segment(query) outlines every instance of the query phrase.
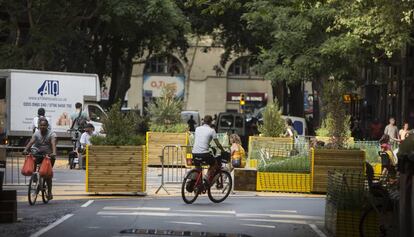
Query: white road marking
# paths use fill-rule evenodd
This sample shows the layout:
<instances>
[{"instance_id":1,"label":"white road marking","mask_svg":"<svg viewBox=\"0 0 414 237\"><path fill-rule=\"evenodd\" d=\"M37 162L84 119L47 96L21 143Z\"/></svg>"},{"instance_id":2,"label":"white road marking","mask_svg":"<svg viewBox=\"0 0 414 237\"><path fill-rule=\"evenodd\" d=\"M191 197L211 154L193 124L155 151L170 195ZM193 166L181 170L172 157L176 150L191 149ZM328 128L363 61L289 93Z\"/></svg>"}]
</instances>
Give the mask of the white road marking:
<instances>
[{"instance_id":1,"label":"white road marking","mask_svg":"<svg viewBox=\"0 0 414 237\"><path fill-rule=\"evenodd\" d=\"M126 210L137 211L141 210L148 211L168 211L171 209L169 208L148 207L126 207L115 206L111 207L105 207L102 209L107 210Z\"/></svg>"},{"instance_id":2,"label":"white road marking","mask_svg":"<svg viewBox=\"0 0 414 237\"><path fill-rule=\"evenodd\" d=\"M270 210L268 211L274 212L289 213L297 213L297 211L295 210Z\"/></svg>"},{"instance_id":3,"label":"white road marking","mask_svg":"<svg viewBox=\"0 0 414 237\"><path fill-rule=\"evenodd\" d=\"M87 207L94 202L94 200L90 200L88 201L82 205L80 206L83 207Z\"/></svg>"},{"instance_id":4,"label":"white road marking","mask_svg":"<svg viewBox=\"0 0 414 237\"><path fill-rule=\"evenodd\" d=\"M266 214L248 213L237 213L236 216L239 217L267 217L272 218L291 219L295 219L314 220L323 220L323 218L318 216L299 215L285 214Z\"/></svg>"},{"instance_id":5,"label":"white road marking","mask_svg":"<svg viewBox=\"0 0 414 237\"><path fill-rule=\"evenodd\" d=\"M268 219L240 219L243 221L247 221L264 222L278 223L293 224L298 224L307 225L308 223L307 221L301 220L286 220L282 219L278 220Z\"/></svg>"},{"instance_id":6,"label":"white road marking","mask_svg":"<svg viewBox=\"0 0 414 237\"><path fill-rule=\"evenodd\" d=\"M223 214L230 214L235 215L236 213L237 212L233 210L231 211L227 211L211 210L175 210L178 212L196 213L206 213Z\"/></svg>"},{"instance_id":7,"label":"white road marking","mask_svg":"<svg viewBox=\"0 0 414 237\"><path fill-rule=\"evenodd\" d=\"M169 217L234 217L229 215L225 215L203 214L183 213L176 213L156 212L121 212L101 211L103 212L98 212L97 215L110 216L150 216Z\"/></svg>"},{"instance_id":8,"label":"white road marking","mask_svg":"<svg viewBox=\"0 0 414 237\"><path fill-rule=\"evenodd\" d=\"M309 224L310 227L317 233L319 237L326 237L326 235L314 224Z\"/></svg>"},{"instance_id":9,"label":"white road marking","mask_svg":"<svg viewBox=\"0 0 414 237\"><path fill-rule=\"evenodd\" d=\"M274 230L275 226L266 225L263 225L249 224L242 224L240 225L253 227L266 228L273 228Z\"/></svg>"},{"instance_id":10,"label":"white road marking","mask_svg":"<svg viewBox=\"0 0 414 237\"><path fill-rule=\"evenodd\" d=\"M202 223L192 222L181 222L171 221L167 223L179 224L192 225L202 225Z\"/></svg>"},{"instance_id":11,"label":"white road marking","mask_svg":"<svg viewBox=\"0 0 414 237\"><path fill-rule=\"evenodd\" d=\"M38 237L43 234L60 224L66 220L73 216L73 214L68 214L66 215L54 222L48 226L44 228L43 228L35 233L29 236L32 237Z\"/></svg>"},{"instance_id":12,"label":"white road marking","mask_svg":"<svg viewBox=\"0 0 414 237\"><path fill-rule=\"evenodd\" d=\"M100 229L102 227L94 226L91 226L86 228L90 229Z\"/></svg>"}]
</instances>

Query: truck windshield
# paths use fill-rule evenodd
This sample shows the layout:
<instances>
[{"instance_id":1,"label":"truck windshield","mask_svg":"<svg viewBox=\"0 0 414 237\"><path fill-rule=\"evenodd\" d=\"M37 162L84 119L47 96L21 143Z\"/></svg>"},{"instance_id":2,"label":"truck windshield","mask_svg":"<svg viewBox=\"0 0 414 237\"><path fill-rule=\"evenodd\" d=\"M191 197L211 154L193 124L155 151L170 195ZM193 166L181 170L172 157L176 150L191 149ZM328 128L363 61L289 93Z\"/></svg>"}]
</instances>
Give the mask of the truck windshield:
<instances>
[{"instance_id":1,"label":"truck windshield","mask_svg":"<svg viewBox=\"0 0 414 237\"><path fill-rule=\"evenodd\" d=\"M102 110L98 107L93 105L89 105L88 108L89 117L92 121L97 122L102 122L102 121L106 116Z\"/></svg>"}]
</instances>

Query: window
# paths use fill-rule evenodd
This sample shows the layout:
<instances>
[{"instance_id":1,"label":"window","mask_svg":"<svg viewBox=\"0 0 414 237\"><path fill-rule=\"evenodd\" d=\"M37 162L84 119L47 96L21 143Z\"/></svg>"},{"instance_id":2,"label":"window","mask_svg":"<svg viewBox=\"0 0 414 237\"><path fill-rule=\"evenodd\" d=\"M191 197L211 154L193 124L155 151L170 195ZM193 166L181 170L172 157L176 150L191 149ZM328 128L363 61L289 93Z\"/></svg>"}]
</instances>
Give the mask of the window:
<instances>
[{"instance_id":1,"label":"window","mask_svg":"<svg viewBox=\"0 0 414 237\"><path fill-rule=\"evenodd\" d=\"M233 115L225 115L221 117L220 122L220 127L226 127L231 128L233 124Z\"/></svg>"},{"instance_id":2,"label":"window","mask_svg":"<svg viewBox=\"0 0 414 237\"><path fill-rule=\"evenodd\" d=\"M243 117L239 116L236 116L235 119L235 127L238 128L243 128L243 124L244 120Z\"/></svg>"},{"instance_id":3,"label":"window","mask_svg":"<svg viewBox=\"0 0 414 237\"><path fill-rule=\"evenodd\" d=\"M145 73L164 74L169 74L174 75L181 74L185 73L183 67L178 59L172 56L155 56L150 59L147 63L145 69Z\"/></svg>"},{"instance_id":4,"label":"window","mask_svg":"<svg viewBox=\"0 0 414 237\"><path fill-rule=\"evenodd\" d=\"M228 74L228 76L256 76L258 75L257 71L253 70L251 61L249 57L242 57L238 59L229 67Z\"/></svg>"},{"instance_id":5,"label":"window","mask_svg":"<svg viewBox=\"0 0 414 237\"><path fill-rule=\"evenodd\" d=\"M106 117L106 116L102 110L98 107L93 105L88 105L88 112L90 120L91 120L95 122L102 122L103 118Z\"/></svg>"}]
</instances>

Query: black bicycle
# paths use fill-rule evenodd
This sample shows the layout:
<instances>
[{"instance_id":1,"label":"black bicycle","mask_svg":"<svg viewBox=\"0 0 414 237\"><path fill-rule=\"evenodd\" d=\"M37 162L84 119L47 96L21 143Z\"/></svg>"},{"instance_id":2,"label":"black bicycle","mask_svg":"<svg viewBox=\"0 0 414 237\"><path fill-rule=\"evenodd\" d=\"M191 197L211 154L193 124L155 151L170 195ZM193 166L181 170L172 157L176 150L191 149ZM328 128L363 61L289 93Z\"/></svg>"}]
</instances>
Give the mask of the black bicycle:
<instances>
[{"instance_id":1,"label":"black bicycle","mask_svg":"<svg viewBox=\"0 0 414 237\"><path fill-rule=\"evenodd\" d=\"M41 176L40 177L39 171L41 164L42 163L37 161L43 159L37 159L37 156L35 159L35 172L31 175L28 188L28 200L30 205L34 205L36 202L39 193L41 193L43 203L45 203L45 204L49 202L49 192L48 185L46 181L46 179ZM47 159L51 159L46 155L43 156L39 158Z\"/></svg>"},{"instance_id":2,"label":"black bicycle","mask_svg":"<svg viewBox=\"0 0 414 237\"><path fill-rule=\"evenodd\" d=\"M70 169L74 169L79 162L80 157L78 155L78 150L80 146L80 141L81 131L77 129L68 129L70 130L66 130L71 134L71 139L73 146L73 150L70 152L69 157L69 167ZM80 166L79 168L81 168Z\"/></svg>"},{"instance_id":3,"label":"black bicycle","mask_svg":"<svg viewBox=\"0 0 414 237\"><path fill-rule=\"evenodd\" d=\"M188 172L183 181L181 190L182 198L185 203L190 204L194 202L200 194L205 194L207 191L209 199L213 202L219 203L225 200L229 195L232 189L233 182L230 174L227 169L223 165L223 163L228 163L230 159L230 155L227 151L214 158L215 158L218 165L216 170L208 177L203 176L203 166L208 164L203 161L198 162L194 162L198 165L193 169ZM193 164L195 158L193 156Z\"/></svg>"}]
</instances>

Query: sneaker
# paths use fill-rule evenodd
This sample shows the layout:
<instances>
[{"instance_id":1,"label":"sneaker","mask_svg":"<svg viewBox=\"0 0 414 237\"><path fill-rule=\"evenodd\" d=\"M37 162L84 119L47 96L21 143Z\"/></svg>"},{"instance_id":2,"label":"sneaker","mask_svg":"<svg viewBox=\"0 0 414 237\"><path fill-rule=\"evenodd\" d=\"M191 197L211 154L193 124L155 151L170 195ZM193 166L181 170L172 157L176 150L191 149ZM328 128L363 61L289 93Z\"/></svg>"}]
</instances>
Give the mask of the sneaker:
<instances>
[{"instance_id":1,"label":"sneaker","mask_svg":"<svg viewBox=\"0 0 414 237\"><path fill-rule=\"evenodd\" d=\"M53 196L50 192L47 197L48 200L52 200L53 198Z\"/></svg>"}]
</instances>

